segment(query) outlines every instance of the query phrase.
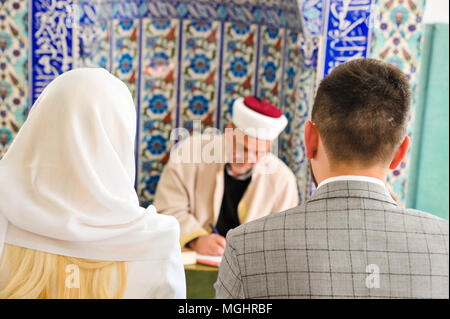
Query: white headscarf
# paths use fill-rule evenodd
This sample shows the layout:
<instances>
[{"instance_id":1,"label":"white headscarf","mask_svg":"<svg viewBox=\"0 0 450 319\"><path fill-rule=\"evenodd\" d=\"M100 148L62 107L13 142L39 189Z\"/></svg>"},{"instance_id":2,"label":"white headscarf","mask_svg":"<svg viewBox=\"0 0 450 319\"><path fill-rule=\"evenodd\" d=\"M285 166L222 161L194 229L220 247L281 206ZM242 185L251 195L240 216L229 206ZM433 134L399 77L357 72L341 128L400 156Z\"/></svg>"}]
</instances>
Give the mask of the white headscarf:
<instances>
[{"instance_id":1,"label":"white headscarf","mask_svg":"<svg viewBox=\"0 0 450 319\"><path fill-rule=\"evenodd\" d=\"M27 119L0 163L0 257L5 242L19 246L67 256L103 260L146 260L165 259L180 253L179 238L179 225L174 217L157 214L153 205L145 209L139 206L137 195L133 187L135 176L134 145L136 126L136 112L131 94L125 84L103 69L75 69L58 77L46 87L32 108Z\"/></svg>"}]
</instances>

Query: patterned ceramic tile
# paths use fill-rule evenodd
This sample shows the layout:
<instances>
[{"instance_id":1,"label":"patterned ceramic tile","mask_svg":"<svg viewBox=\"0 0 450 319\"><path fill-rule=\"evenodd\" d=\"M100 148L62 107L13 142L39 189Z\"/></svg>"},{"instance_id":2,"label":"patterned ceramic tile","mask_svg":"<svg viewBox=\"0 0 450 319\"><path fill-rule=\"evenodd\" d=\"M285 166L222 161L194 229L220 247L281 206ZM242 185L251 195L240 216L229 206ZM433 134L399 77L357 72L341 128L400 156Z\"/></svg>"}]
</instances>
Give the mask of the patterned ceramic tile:
<instances>
[{"instance_id":1,"label":"patterned ceramic tile","mask_svg":"<svg viewBox=\"0 0 450 319\"><path fill-rule=\"evenodd\" d=\"M315 85L317 74L317 69L314 67L304 67L301 71L298 96L299 100L298 105L297 114L294 114L293 119L294 124L292 129L294 133L292 141L292 144L298 146L293 148L294 163L291 167L297 177L299 189L300 199L302 201L309 199L314 188L311 178L308 161L305 155L305 147L303 135L304 133L304 124L311 116L311 110L313 105L315 92Z\"/></svg>"},{"instance_id":2,"label":"patterned ceramic tile","mask_svg":"<svg viewBox=\"0 0 450 319\"><path fill-rule=\"evenodd\" d=\"M280 92L280 99L279 106L288 120L288 123L284 131L280 135L278 140L279 146L279 152L278 156L290 167L294 167L296 160L294 152L301 144L293 144L296 133L296 127L294 121L298 115L298 106L299 100L298 96L301 71L301 61L302 63L301 53L299 45L298 33L290 30L286 30L284 55L283 63L282 84Z\"/></svg>"},{"instance_id":3,"label":"patterned ceramic tile","mask_svg":"<svg viewBox=\"0 0 450 319\"><path fill-rule=\"evenodd\" d=\"M44 88L57 76L73 68L73 44L72 29L74 25L73 16L73 0L36 0L30 2L32 7L31 26L31 38L32 52L30 61L31 65L31 99L33 103L36 100Z\"/></svg>"},{"instance_id":4,"label":"patterned ceramic tile","mask_svg":"<svg viewBox=\"0 0 450 319\"><path fill-rule=\"evenodd\" d=\"M396 66L404 72L409 77L413 93L416 93L417 81L417 76L420 65L422 34L422 21L424 10L425 0L377 0L377 9L378 19L375 25L372 42L371 56L385 61ZM409 161L410 154L409 151L404 161L400 164L398 169L391 171L388 177L388 181L393 188L395 194L402 203L406 203ZM412 111L408 128L408 135L412 138L412 130L414 118L415 102L415 94L412 95Z\"/></svg>"},{"instance_id":5,"label":"patterned ceramic tile","mask_svg":"<svg viewBox=\"0 0 450 319\"><path fill-rule=\"evenodd\" d=\"M138 18L161 18L193 20L198 20L207 19L211 21L232 22L242 22L253 24L269 25L275 27L286 27L301 31L301 26L297 22L300 18L297 8L296 0L151 0L129 1L122 0L102 1L78 0L83 5L91 5L95 3L97 17L107 20L132 20Z\"/></svg>"},{"instance_id":6,"label":"patterned ceramic tile","mask_svg":"<svg viewBox=\"0 0 450 319\"><path fill-rule=\"evenodd\" d=\"M318 81L331 72L333 68L352 59L363 58L367 57L370 46L370 23L372 18L373 6L374 0L352 0L348 1L340 0L327 0L324 13L323 40L321 46L321 54L318 73Z\"/></svg>"},{"instance_id":7,"label":"patterned ceramic tile","mask_svg":"<svg viewBox=\"0 0 450 319\"><path fill-rule=\"evenodd\" d=\"M170 141L170 132L174 128L177 110L178 64L180 21L173 19L142 19L141 58L142 62L141 75L140 102L139 149L137 161L138 165L137 189L142 205L147 206L151 201L155 193L157 183L164 166L168 162L170 149L172 145Z\"/></svg>"},{"instance_id":8,"label":"patterned ceramic tile","mask_svg":"<svg viewBox=\"0 0 450 319\"><path fill-rule=\"evenodd\" d=\"M14 1L0 2L0 158L6 153L7 149L27 116L28 102L28 39L28 10L27 1L21 0Z\"/></svg>"},{"instance_id":9,"label":"patterned ceramic tile","mask_svg":"<svg viewBox=\"0 0 450 319\"><path fill-rule=\"evenodd\" d=\"M273 104L279 106L280 103L279 96L281 88L282 62L284 42L284 29L263 26L261 27L259 60L258 73L258 81L257 94L260 98L264 98Z\"/></svg>"},{"instance_id":10,"label":"patterned ceramic tile","mask_svg":"<svg viewBox=\"0 0 450 319\"><path fill-rule=\"evenodd\" d=\"M139 19L134 19L132 20L113 20L113 27L114 32L113 37L113 58L112 73L125 83L128 87L137 105L137 81L139 65Z\"/></svg>"},{"instance_id":11,"label":"patterned ceramic tile","mask_svg":"<svg viewBox=\"0 0 450 319\"><path fill-rule=\"evenodd\" d=\"M312 191L312 187L308 163L305 153L305 148L303 135L305 121L310 118L310 112L312 107L315 89L316 75L317 70L315 63L311 63L317 55L318 45L317 39L311 38L304 38L301 34L294 38L292 34L288 36L286 54L285 56L287 60L285 75L285 85L283 91L284 100L283 105L283 111L289 120L289 124L279 138L279 156L293 171L297 178L299 191L300 202L309 198ZM295 61L302 61L301 65L296 67ZM292 76L295 80L292 82ZM297 57L301 54L301 58ZM292 67L292 71L288 71Z\"/></svg>"},{"instance_id":12,"label":"patterned ceramic tile","mask_svg":"<svg viewBox=\"0 0 450 319\"><path fill-rule=\"evenodd\" d=\"M74 62L74 67L101 67L110 70L112 66L110 57L111 47L111 25L112 21L99 20L94 23L89 23L81 24L73 31L77 32L76 40L74 43L75 51L77 55Z\"/></svg>"},{"instance_id":13,"label":"patterned ceramic tile","mask_svg":"<svg viewBox=\"0 0 450 319\"><path fill-rule=\"evenodd\" d=\"M226 22L224 28L222 75L221 98L221 108L222 114L221 129L231 120L233 102L235 98L254 94L255 86L255 74L257 54L257 26L249 24Z\"/></svg>"},{"instance_id":14,"label":"patterned ceramic tile","mask_svg":"<svg viewBox=\"0 0 450 319\"><path fill-rule=\"evenodd\" d=\"M201 120L203 128L208 127L215 126L218 101L218 94L217 89L219 86L218 80L220 65L219 61L220 55L221 29L221 23L217 21L202 20L190 21L186 20L183 24L183 40L181 69L180 80L181 85L180 98L180 115L179 126L192 130L192 120Z\"/></svg>"},{"instance_id":15,"label":"patterned ceramic tile","mask_svg":"<svg viewBox=\"0 0 450 319\"><path fill-rule=\"evenodd\" d=\"M304 29L304 33L310 35L321 35L322 31L323 23L323 12L324 0L297 0L300 8Z\"/></svg>"}]
</instances>

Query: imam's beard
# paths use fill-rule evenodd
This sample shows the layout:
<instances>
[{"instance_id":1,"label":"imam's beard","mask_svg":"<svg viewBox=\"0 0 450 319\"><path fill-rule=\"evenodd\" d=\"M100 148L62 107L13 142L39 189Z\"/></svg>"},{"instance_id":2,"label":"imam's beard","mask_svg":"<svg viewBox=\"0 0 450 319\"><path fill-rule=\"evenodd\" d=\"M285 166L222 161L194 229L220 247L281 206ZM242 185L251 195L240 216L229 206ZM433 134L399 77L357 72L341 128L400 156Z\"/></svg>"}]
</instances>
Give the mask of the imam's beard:
<instances>
[{"instance_id":1,"label":"imam's beard","mask_svg":"<svg viewBox=\"0 0 450 319\"><path fill-rule=\"evenodd\" d=\"M309 168L313 182L316 188L317 188L318 184L316 180L315 176L312 169L311 161L309 159L308 164L309 162Z\"/></svg>"}]
</instances>

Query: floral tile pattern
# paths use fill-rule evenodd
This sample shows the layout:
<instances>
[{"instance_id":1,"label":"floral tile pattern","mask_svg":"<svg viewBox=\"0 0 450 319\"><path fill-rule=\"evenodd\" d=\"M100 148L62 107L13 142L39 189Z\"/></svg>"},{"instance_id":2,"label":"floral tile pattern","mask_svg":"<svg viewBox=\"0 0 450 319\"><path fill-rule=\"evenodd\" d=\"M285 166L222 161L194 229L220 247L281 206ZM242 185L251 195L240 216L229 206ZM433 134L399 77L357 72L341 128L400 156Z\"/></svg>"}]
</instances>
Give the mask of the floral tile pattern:
<instances>
[{"instance_id":1,"label":"floral tile pattern","mask_svg":"<svg viewBox=\"0 0 450 319\"><path fill-rule=\"evenodd\" d=\"M220 65L219 61L220 55L221 27L221 23L217 21L203 20L185 20L183 24L183 40L181 69L180 80L180 113L179 126L187 129L192 130L192 120L201 120L203 129L206 127L214 127L217 118L216 113L218 109L218 94L217 89L219 85L218 81Z\"/></svg>"},{"instance_id":2,"label":"floral tile pattern","mask_svg":"<svg viewBox=\"0 0 450 319\"><path fill-rule=\"evenodd\" d=\"M323 12L324 0L298 0L302 16L302 19L304 27L304 33L308 35L320 35L322 31L323 23Z\"/></svg>"},{"instance_id":3,"label":"floral tile pattern","mask_svg":"<svg viewBox=\"0 0 450 319\"><path fill-rule=\"evenodd\" d=\"M283 42L285 29L265 26L261 27L259 60L258 73L258 83L257 94L260 98L264 98L273 104L279 106L280 102L279 97L281 86L283 51L284 44Z\"/></svg>"},{"instance_id":4,"label":"floral tile pattern","mask_svg":"<svg viewBox=\"0 0 450 319\"><path fill-rule=\"evenodd\" d=\"M99 67L111 70L112 65L111 64L110 54L111 50L111 27L112 21L99 20L95 23L86 23L80 24L77 30L77 34L75 46L75 51L77 55L74 60L75 67Z\"/></svg>"},{"instance_id":5,"label":"floral tile pattern","mask_svg":"<svg viewBox=\"0 0 450 319\"><path fill-rule=\"evenodd\" d=\"M281 98L279 105L288 120L288 124L284 131L280 135L278 140L279 150L279 157L295 171L294 165L300 166L304 161L304 154L300 140L296 138L300 133L298 121L304 122L305 118L304 110L308 110L302 108L300 92L301 94L300 81L302 67L301 63L302 59L302 55L299 44L300 42L298 32L287 30L285 51L284 52L284 72L282 75L282 83ZM299 111L303 111L301 115Z\"/></svg>"},{"instance_id":6,"label":"floral tile pattern","mask_svg":"<svg viewBox=\"0 0 450 319\"><path fill-rule=\"evenodd\" d=\"M113 48L112 73L125 83L128 87L135 101L135 105L137 105L137 81L139 65L139 19L129 19L127 20L117 20L113 21Z\"/></svg>"},{"instance_id":7,"label":"floral tile pattern","mask_svg":"<svg viewBox=\"0 0 450 319\"><path fill-rule=\"evenodd\" d=\"M141 59L140 102L140 123L138 152L137 191L142 205L147 206L151 201L155 193L160 174L168 160L172 144L170 140L170 132L175 126L177 107L178 62L180 21L173 19L142 19Z\"/></svg>"},{"instance_id":8,"label":"floral tile pattern","mask_svg":"<svg viewBox=\"0 0 450 319\"><path fill-rule=\"evenodd\" d=\"M310 118L310 112L313 104L317 71L315 60L317 56L318 46L318 39L309 37L305 37L301 34L289 34L286 48L287 70L284 75L286 84L283 89L283 111L289 122L285 130L279 137L279 156L292 170L297 177L298 183L299 198L301 202L309 198L313 190L308 161L305 155L305 148L303 135L305 122ZM299 66L294 62L299 60L299 59L303 61Z\"/></svg>"},{"instance_id":9,"label":"floral tile pattern","mask_svg":"<svg viewBox=\"0 0 450 319\"><path fill-rule=\"evenodd\" d=\"M27 1L21 0L15 1L0 1L0 159L6 152L8 147L26 118L28 111L28 50L28 6Z\"/></svg>"},{"instance_id":10,"label":"floral tile pattern","mask_svg":"<svg viewBox=\"0 0 450 319\"><path fill-rule=\"evenodd\" d=\"M221 129L231 120L233 102L238 97L253 95L255 90L255 77L257 50L257 26L238 22L237 23L227 22L224 26L223 55L222 71L221 104L222 110Z\"/></svg>"},{"instance_id":11,"label":"floral tile pattern","mask_svg":"<svg viewBox=\"0 0 450 319\"><path fill-rule=\"evenodd\" d=\"M404 72L408 77L413 91L411 108L412 110L407 133L410 138L412 137L412 129L414 120L415 100L415 95L417 84L417 78L420 66L421 49L422 39L422 20L424 12L425 0L378 0L376 4L377 8L378 20L373 31L371 56L396 66ZM407 155L396 170L390 172L388 176L388 181L391 186L398 200L403 203L406 203L406 198L408 178L409 161L410 155L409 151Z\"/></svg>"}]
</instances>

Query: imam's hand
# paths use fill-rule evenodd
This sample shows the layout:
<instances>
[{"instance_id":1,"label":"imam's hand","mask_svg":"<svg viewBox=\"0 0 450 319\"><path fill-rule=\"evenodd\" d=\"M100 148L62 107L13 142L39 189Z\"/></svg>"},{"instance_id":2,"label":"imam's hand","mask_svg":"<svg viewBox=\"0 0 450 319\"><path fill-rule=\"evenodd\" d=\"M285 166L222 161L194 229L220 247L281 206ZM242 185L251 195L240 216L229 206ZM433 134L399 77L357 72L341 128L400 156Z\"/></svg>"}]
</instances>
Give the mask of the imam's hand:
<instances>
[{"instance_id":1,"label":"imam's hand","mask_svg":"<svg viewBox=\"0 0 450 319\"><path fill-rule=\"evenodd\" d=\"M224 237L220 235L214 234L209 234L207 235L203 235L193 240L189 243L189 247L195 251L200 254L211 255L223 255L226 245L226 241Z\"/></svg>"}]
</instances>

